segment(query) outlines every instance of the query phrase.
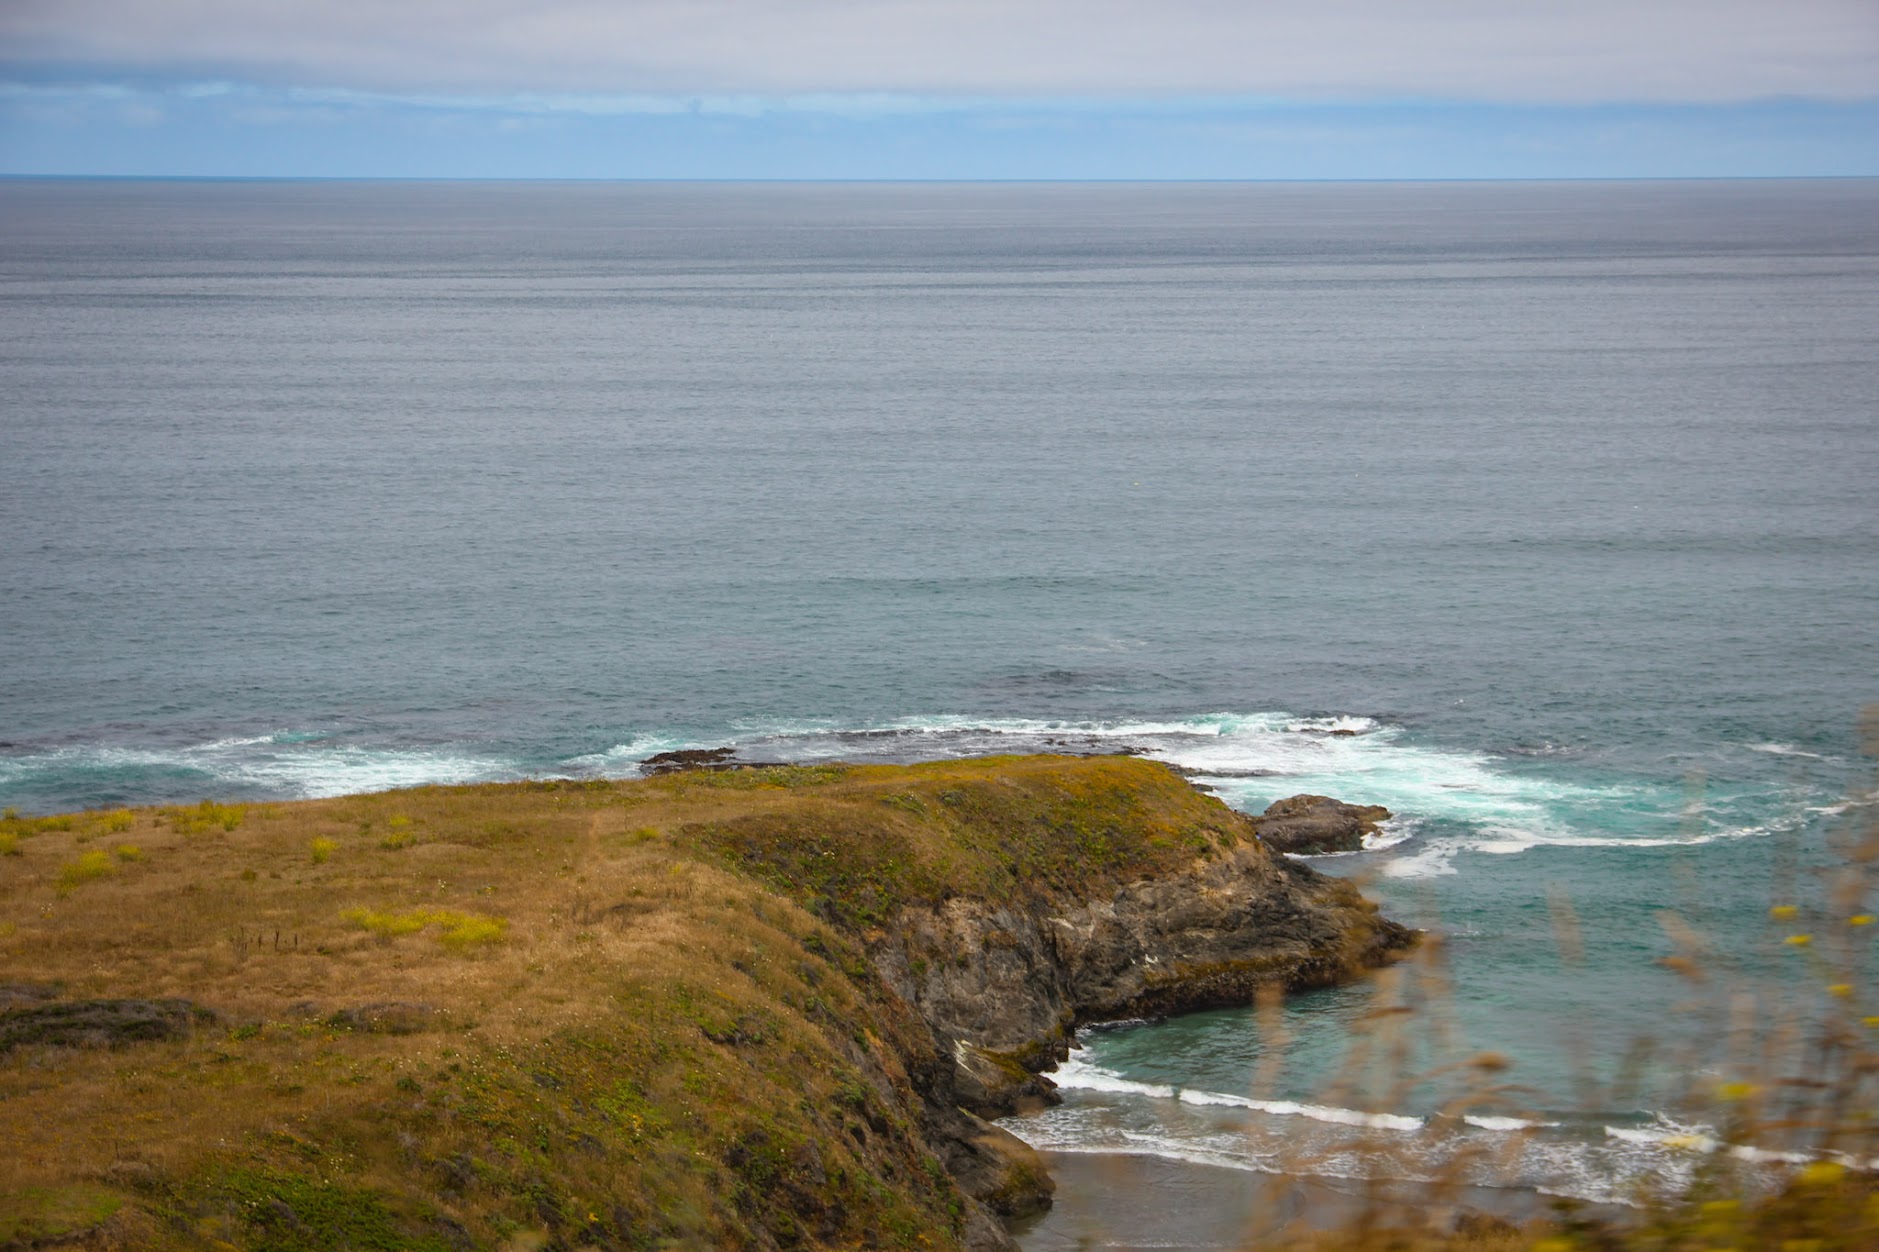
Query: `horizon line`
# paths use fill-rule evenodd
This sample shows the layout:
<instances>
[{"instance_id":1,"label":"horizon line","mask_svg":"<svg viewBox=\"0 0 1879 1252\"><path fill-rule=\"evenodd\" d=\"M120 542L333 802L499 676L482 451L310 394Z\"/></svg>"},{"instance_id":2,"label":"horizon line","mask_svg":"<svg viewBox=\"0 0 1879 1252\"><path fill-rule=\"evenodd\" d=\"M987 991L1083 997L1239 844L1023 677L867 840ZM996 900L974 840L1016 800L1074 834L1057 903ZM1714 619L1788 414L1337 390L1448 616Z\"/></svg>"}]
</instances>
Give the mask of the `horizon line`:
<instances>
[{"instance_id":1,"label":"horizon line","mask_svg":"<svg viewBox=\"0 0 1879 1252\"><path fill-rule=\"evenodd\" d=\"M1515 183L1778 182L1879 181L1879 173L1815 174L1614 175L1577 175L1482 177L1242 177L1238 178L1064 177L737 177L605 176L236 174L0 173L0 182L227 182L260 183L313 182L405 183L594 183L905 185L909 184L1038 185L1137 184L1194 185Z\"/></svg>"}]
</instances>

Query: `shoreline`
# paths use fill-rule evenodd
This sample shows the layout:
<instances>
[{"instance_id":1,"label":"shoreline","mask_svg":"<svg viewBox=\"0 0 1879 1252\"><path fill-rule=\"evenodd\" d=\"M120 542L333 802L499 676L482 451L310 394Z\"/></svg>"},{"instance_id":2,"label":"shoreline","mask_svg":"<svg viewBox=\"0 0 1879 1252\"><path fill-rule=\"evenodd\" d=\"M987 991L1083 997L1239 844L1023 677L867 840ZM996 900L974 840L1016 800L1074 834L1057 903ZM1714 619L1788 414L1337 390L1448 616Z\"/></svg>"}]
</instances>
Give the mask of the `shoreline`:
<instances>
[{"instance_id":1,"label":"shoreline","mask_svg":"<svg viewBox=\"0 0 1879 1252\"><path fill-rule=\"evenodd\" d=\"M1039 1149L1056 1187L1055 1204L1049 1211L1012 1229L1022 1252L1069 1252L1076 1249L1239 1249L1281 1233L1322 1233L1345 1227L1366 1207L1364 1180L1263 1173L1145 1153L1086 1152ZM1450 1229L1519 1227L1551 1216L1555 1200L1531 1189L1463 1186L1447 1190L1440 1207L1430 1208L1431 1196L1416 1184L1384 1184L1381 1202L1388 1207L1415 1206L1429 1210L1432 1222ZM1606 1221L1623 1220L1630 1212L1617 1206L1580 1204L1573 1211Z\"/></svg>"}]
</instances>

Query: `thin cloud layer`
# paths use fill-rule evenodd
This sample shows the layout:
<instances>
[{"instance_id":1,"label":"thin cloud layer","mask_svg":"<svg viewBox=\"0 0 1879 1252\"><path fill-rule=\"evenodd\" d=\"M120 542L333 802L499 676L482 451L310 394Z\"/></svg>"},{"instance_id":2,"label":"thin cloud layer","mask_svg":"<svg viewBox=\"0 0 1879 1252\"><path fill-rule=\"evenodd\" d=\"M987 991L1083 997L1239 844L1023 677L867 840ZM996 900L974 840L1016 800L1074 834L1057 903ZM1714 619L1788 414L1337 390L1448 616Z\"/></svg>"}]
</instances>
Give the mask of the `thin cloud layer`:
<instances>
[{"instance_id":1,"label":"thin cloud layer","mask_svg":"<svg viewBox=\"0 0 1879 1252\"><path fill-rule=\"evenodd\" d=\"M1229 95L1324 99L1426 98L1575 104L1614 101L1711 103L1784 97L1855 101L1879 96L1879 7L1870 0L1576 0L1566 3L1507 0L1295 0L617 0L4 0L0 7L0 53L18 74L191 77L388 92L865 93L1002 96Z\"/></svg>"}]
</instances>

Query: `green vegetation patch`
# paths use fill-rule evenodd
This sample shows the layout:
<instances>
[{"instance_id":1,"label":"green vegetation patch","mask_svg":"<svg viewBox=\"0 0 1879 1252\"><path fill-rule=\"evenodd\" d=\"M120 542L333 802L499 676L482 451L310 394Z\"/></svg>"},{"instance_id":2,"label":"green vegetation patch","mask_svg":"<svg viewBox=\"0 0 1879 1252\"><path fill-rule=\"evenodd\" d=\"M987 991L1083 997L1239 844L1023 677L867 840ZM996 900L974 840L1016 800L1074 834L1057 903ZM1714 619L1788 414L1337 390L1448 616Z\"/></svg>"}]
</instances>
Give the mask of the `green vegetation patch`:
<instances>
[{"instance_id":1,"label":"green vegetation patch","mask_svg":"<svg viewBox=\"0 0 1879 1252\"><path fill-rule=\"evenodd\" d=\"M64 895L87 883L111 876L117 872L117 866L110 854L101 851L93 850L81 854L74 860L62 866L57 879L58 890Z\"/></svg>"},{"instance_id":2,"label":"green vegetation patch","mask_svg":"<svg viewBox=\"0 0 1879 1252\"><path fill-rule=\"evenodd\" d=\"M438 940L447 947L465 949L502 940L508 931L505 918L446 909L426 908L403 910L374 910L361 907L346 910L341 917L350 924L386 939L412 934L435 927Z\"/></svg>"},{"instance_id":3,"label":"green vegetation patch","mask_svg":"<svg viewBox=\"0 0 1879 1252\"><path fill-rule=\"evenodd\" d=\"M714 851L745 872L805 902L812 910L841 925L868 927L884 924L907 900L937 896L944 881L901 830L872 814L834 805L686 826L681 834Z\"/></svg>"},{"instance_id":4,"label":"green vegetation patch","mask_svg":"<svg viewBox=\"0 0 1879 1252\"><path fill-rule=\"evenodd\" d=\"M670 776L671 784L680 790L719 790L742 791L767 788L788 790L820 786L835 782L854 773L856 767L838 764L822 765L783 765L688 771Z\"/></svg>"},{"instance_id":5,"label":"green vegetation patch","mask_svg":"<svg viewBox=\"0 0 1879 1252\"><path fill-rule=\"evenodd\" d=\"M811 790L786 805L683 826L681 838L785 893L837 924L863 928L881 926L907 904L936 902L955 894L1079 899L1140 875L1212 855L1237 841L1240 818L1157 764L1135 759L995 759L909 767L850 767L827 781L798 784ZM760 770L710 776L731 779Z\"/></svg>"},{"instance_id":6,"label":"green vegetation patch","mask_svg":"<svg viewBox=\"0 0 1879 1252\"><path fill-rule=\"evenodd\" d=\"M251 1252L326 1252L334 1248L362 1252L456 1252L463 1242L446 1237L455 1223L440 1222L435 1215L397 1207L379 1192L329 1179L276 1168L233 1167L214 1172L192 1189L190 1209L218 1214L240 1227L241 1245Z\"/></svg>"},{"instance_id":7,"label":"green vegetation patch","mask_svg":"<svg viewBox=\"0 0 1879 1252\"><path fill-rule=\"evenodd\" d=\"M399 850L413 845L418 842L418 837L413 827L413 821L407 816L398 814L392 816L387 823L387 832L379 841L380 847L389 850Z\"/></svg>"},{"instance_id":8,"label":"green vegetation patch","mask_svg":"<svg viewBox=\"0 0 1879 1252\"><path fill-rule=\"evenodd\" d=\"M964 1205L944 1170L933 1171L915 1130L917 1097L887 1085L878 1064L888 1046L877 1041L850 1051L845 1037L799 1014L778 1012L757 995L727 994L676 980L639 984L622 994L620 1018L558 1033L531 1045L469 1054L450 1066L401 1117L440 1162L438 1185L468 1208L494 1200L517 1223L539 1225L572 1246L715 1246L948 1246L956 1236Z\"/></svg>"},{"instance_id":9,"label":"green vegetation patch","mask_svg":"<svg viewBox=\"0 0 1879 1252\"><path fill-rule=\"evenodd\" d=\"M0 812L0 831L21 838L41 833L70 831L76 829L83 815L63 814L38 817L21 816L16 808L8 808Z\"/></svg>"},{"instance_id":10,"label":"green vegetation patch","mask_svg":"<svg viewBox=\"0 0 1879 1252\"><path fill-rule=\"evenodd\" d=\"M124 1203L123 1197L110 1189L87 1183L75 1183L52 1187L36 1187L0 1194L0 1247L26 1247L79 1235L100 1225L115 1215Z\"/></svg>"},{"instance_id":11,"label":"green vegetation patch","mask_svg":"<svg viewBox=\"0 0 1879 1252\"><path fill-rule=\"evenodd\" d=\"M135 814L129 809L100 810L74 814L61 814L36 817L22 817L16 809L8 808L0 812L0 855L20 855L20 841L40 834L60 832L77 832L80 843L101 834L118 833L130 829L135 821Z\"/></svg>"},{"instance_id":12,"label":"green vegetation patch","mask_svg":"<svg viewBox=\"0 0 1879 1252\"><path fill-rule=\"evenodd\" d=\"M190 835L205 833L217 829L230 833L238 828L246 814L246 806L220 803L205 799L195 806L178 806L161 809L159 815L177 834Z\"/></svg>"}]
</instances>

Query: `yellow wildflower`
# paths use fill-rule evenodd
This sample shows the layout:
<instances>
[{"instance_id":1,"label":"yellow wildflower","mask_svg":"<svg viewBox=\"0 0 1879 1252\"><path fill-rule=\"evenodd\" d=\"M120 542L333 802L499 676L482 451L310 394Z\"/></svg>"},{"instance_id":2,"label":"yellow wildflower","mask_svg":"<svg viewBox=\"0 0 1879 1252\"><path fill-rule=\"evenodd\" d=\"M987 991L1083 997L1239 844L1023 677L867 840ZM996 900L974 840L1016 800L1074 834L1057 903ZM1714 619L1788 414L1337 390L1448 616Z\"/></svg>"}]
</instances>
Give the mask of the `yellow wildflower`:
<instances>
[{"instance_id":1,"label":"yellow wildflower","mask_svg":"<svg viewBox=\"0 0 1879 1252\"><path fill-rule=\"evenodd\" d=\"M1835 1162L1827 1161L1816 1161L1802 1168L1796 1176L1796 1182L1806 1186L1829 1185L1839 1182L1846 1172L1845 1167Z\"/></svg>"}]
</instances>

